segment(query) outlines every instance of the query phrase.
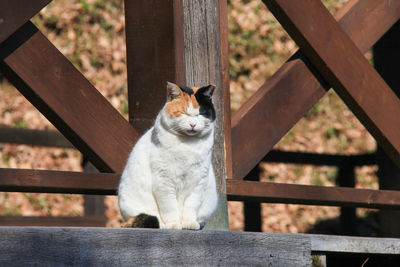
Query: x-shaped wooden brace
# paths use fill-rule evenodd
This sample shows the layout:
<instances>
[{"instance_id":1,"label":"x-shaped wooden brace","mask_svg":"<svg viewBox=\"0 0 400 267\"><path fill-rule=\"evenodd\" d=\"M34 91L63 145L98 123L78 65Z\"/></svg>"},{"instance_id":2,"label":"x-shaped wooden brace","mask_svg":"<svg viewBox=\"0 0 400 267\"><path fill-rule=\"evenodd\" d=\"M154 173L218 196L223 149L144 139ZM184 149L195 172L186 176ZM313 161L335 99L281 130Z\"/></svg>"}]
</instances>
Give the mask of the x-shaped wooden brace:
<instances>
[{"instance_id":1,"label":"x-shaped wooden brace","mask_svg":"<svg viewBox=\"0 0 400 267\"><path fill-rule=\"evenodd\" d=\"M395 161L400 162L400 116L400 102L398 98L362 55L400 18L400 1L355 0L346 5L336 16L338 24L319 0L292 1L288 0L265 0L264 2L303 51L299 52L280 68L232 118L232 146L233 178L242 179L271 149L279 140L324 94L332 86L379 143Z\"/></svg>"},{"instance_id":2,"label":"x-shaped wooden brace","mask_svg":"<svg viewBox=\"0 0 400 267\"><path fill-rule=\"evenodd\" d=\"M0 70L31 103L40 111L101 171L121 173L132 146L140 135L101 94L90 83L29 20L33 16L49 3L49 0L19 0L13 1L1 0L1 6L6 8L0 8Z\"/></svg>"}]
</instances>

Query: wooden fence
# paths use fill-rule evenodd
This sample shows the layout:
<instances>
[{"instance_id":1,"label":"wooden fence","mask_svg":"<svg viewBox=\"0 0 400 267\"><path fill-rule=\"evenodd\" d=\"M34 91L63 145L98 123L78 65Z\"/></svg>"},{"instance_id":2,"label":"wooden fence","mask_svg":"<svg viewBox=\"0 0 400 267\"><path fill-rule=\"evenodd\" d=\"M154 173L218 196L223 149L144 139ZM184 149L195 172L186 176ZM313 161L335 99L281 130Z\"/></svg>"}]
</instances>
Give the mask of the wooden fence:
<instances>
[{"instance_id":1,"label":"wooden fence","mask_svg":"<svg viewBox=\"0 0 400 267\"><path fill-rule=\"evenodd\" d=\"M319 0L265 0L264 2L302 50L296 53L230 118L227 25L227 1L183 0L125 1L128 81L129 123L111 105L29 20L34 15L51 1L47 0L1 0L0 17L0 71L25 97L55 125L57 129L103 173L85 173L39 170L0 169L0 191L94 194L103 195L115 194L121 171L131 148L143 131L148 127L164 101L163 91L167 80L183 84L198 85L211 82L220 87L215 96L216 108L219 115L216 122L216 143L214 155L220 204L213 229L227 228L226 199L265 202L395 209L400 209L400 192L394 191L269 183L243 180L271 150L274 144L332 87L371 133L380 145L395 162L400 163L400 100L364 57L364 53L388 30L399 25L400 1L351 0L333 17ZM370 240L358 247L368 250ZM244 240L250 236L244 234L235 236ZM70 231L70 235L79 235L79 231ZM139 235L141 231L133 231L132 235ZM177 237L179 233L171 232L172 236Z\"/></svg>"}]
</instances>

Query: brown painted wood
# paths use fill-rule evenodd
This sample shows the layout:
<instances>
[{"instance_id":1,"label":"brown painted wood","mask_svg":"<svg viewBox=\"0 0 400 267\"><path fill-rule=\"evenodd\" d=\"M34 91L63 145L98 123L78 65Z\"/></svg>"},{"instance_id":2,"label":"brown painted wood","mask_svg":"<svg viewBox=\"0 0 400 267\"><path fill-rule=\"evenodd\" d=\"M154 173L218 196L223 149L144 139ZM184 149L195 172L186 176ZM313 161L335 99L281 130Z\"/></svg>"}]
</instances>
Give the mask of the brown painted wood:
<instances>
[{"instance_id":1,"label":"brown painted wood","mask_svg":"<svg viewBox=\"0 0 400 267\"><path fill-rule=\"evenodd\" d=\"M316 205L339 206L345 206L388 209L400 209L400 192L398 191L345 188L273 183L233 180L227 179L227 191L228 199L234 201L248 201L274 203L282 203ZM119 175L115 174L99 173L95 174L89 173L36 170L6 169L0 169L0 191L15 192L69 193L80 194L115 195L119 180Z\"/></svg>"},{"instance_id":2,"label":"brown painted wood","mask_svg":"<svg viewBox=\"0 0 400 267\"><path fill-rule=\"evenodd\" d=\"M39 226L62 227L105 227L107 220L106 216L68 216L70 217L64 216L51 217L49 216L0 216L0 226Z\"/></svg>"},{"instance_id":3,"label":"brown painted wood","mask_svg":"<svg viewBox=\"0 0 400 267\"><path fill-rule=\"evenodd\" d=\"M3 73L29 101L51 121L61 133L95 165L99 170L109 172L121 172L131 149L138 137L138 133L134 129L122 116L52 44L42 35L32 23L28 22L0 46L0 69Z\"/></svg>"},{"instance_id":4,"label":"brown painted wood","mask_svg":"<svg viewBox=\"0 0 400 267\"><path fill-rule=\"evenodd\" d=\"M232 117L232 150L233 178L242 179L272 148L293 126L325 93L331 86L319 82L312 72L308 68L304 58L293 57L280 68ZM338 11L336 18L341 26L357 45L362 52L366 52L398 19L399 1L354 0L349 2L342 10Z\"/></svg>"},{"instance_id":5,"label":"brown painted wood","mask_svg":"<svg viewBox=\"0 0 400 267\"><path fill-rule=\"evenodd\" d=\"M357 166L373 165L377 164L376 157L376 153L370 153L351 155L330 154L299 152L290 151L272 150L263 158L263 162L285 163L296 164L310 164L316 166L333 166L350 165L354 167Z\"/></svg>"},{"instance_id":6,"label":"brown painted wood","mask_svg":"<svg viewBox=\"0 0 400 267\"><path fill-rule=\"evenodd\" d=\"M0 169L0 191L9 192L27 192L50 193L65 193L84 194L107 195L115 195L120 178L118 174L102 173L87 173L73 172L55 171L41 170L19 169Z\"/></svg>"},{"instance_id":7,"label":"brown painted wood","mask_svg":"<svg viewBox=\"0 0 400 267\"><path fill-rule=\"evenodd\" d=\"M233 180L229 179L227 182L227 190L228 200L237 201L250 201L272 203L301 204L310 205L335 206L352 207L378 208L387 209L400 209L400 191L379 190L359 189L339 187L331 187L304 185L287 184L263 182L257 182L238 180Z\"/></svg>"},{"instance_id":8,"label":"brown painted wood","mask_svg":"<svg viewBox=\"0 0 400 267\"><path fill-rule=\"evenodd\" d=\"M266 0L265 3L296 42L318 71L331 85L388 154L396 163L400 164L400 128L396 126L400 124L400 100L371 65L348 36L341 28L321 2L308 0L299 2L284 0Z\"/></svg>"},{"instance_id":9,"label":"brown painted wood","mask_svg":"<svg viewBox=\"0 0 400 267\"><path fill-rule=\"evenodd\" d=\"M166 101L166 87L167 81L174 82L184 86L183 69L183 48L182 34L181 9L181 1L166 0L148 1L135 1L125 0L126 33L127 53L129 112L130 118L130 122L142 133L150 127L159 111Z\"/></svg>"},{"instance_id":10,"label":"brown painted wood","mask_svg":"<svg viewBox=\"0 0 400 267\"><path fill-rule=\"evenodd\" d=\"M36 14L44 7L52 1L50 0L0 0L0 44L6 39L20 27L25 24L28 20Z\"/></svg>"},{"instance_id":11,"label":"brown painted wood","mask_svg":"<svg viewBox=\"0 0 400 267\"><path fill-rule=\"evenodd\" d=\"M56 131L50 130L39 130L22 128L12 127L4 125L0 125L0 143L7 143L22 144L38 146L55 147L70 148L74 148L72 144L60 133Z\"/></svg>"}]
</instances>

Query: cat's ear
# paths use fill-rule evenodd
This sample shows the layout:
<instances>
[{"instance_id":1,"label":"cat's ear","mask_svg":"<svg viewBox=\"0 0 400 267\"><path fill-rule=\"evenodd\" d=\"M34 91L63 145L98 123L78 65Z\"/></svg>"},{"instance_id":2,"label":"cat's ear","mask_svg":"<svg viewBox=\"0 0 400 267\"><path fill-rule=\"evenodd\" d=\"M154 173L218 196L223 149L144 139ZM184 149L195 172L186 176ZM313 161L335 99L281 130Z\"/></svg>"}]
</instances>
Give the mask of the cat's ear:
<instances>
[{"instance_id":1,"label":"cat's ear","mask_svg":"<svg viewBox=\"0 0 400 267\"><path fill-rule=\"evenodd\" d=\"M178 85L175 84L170 82L167 82L167 93L168 101L171 101L179 96L181 93L182 92Z\"/></svg>"},{"instance_id":2,"label":"cat's ear","mask_svg":"<svg viewBox=\"0 0 400 267\"><path fill-rule=\"evenodd\" d=\"M212 84L199 88L197 92L207 97L211 98L216 87L215 85L210 85Z\"/></svg>"}]
</instances>

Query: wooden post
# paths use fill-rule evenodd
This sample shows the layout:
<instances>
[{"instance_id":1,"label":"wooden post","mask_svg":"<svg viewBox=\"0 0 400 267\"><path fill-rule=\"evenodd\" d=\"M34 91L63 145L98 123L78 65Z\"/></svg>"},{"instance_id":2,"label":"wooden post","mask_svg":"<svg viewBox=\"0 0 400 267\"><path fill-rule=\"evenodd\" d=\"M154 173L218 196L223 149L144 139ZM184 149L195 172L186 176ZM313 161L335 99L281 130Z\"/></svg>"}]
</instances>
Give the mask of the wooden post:
<instances>
[{"instance_id":1,"label":"wooden post","mask_svg":"<svg viewBox=\"0 0 400 267\"><path fill-rule=\"evenodd\" d=\"M244 209L245 231L260 232L262 232L262 228L261 207L261 203L254 202L244 201ZM260 172L260 168L258 163L243 180L255 181L259 181Z\"/></svg>"},{"instance_id":2,"label":"wooden post","mask_svg":"<svg viewBox=\"0 0 400 267\"><path fill-rule=\"evenodd\" d=\"M225 178L230 177L230 114L227 33L227 1L185 0L177 0L131 1L125 0L126 30L128 73L128 88L130 121L141 133L152 124L157 113L165 101L165 89L167 80L183 85L197 86L213 84L217 86L213 99L217 114L215 133L215 141L213 157L214 167L217 179L217 186L219 194L219 207L213 219L205 228L210 229L228 229L226 193Z\"/></svg>"},{"instance_id":3,"label":"wooden post","mask_svg":"<svg viewBox=\"0 0 400 267\"><path fill-rule=\"evenodd\" d=\"M400 54L399 50L400 44L400 22L398 21L374 46L374 65L376 69L386 82L397 95L399 98L400 94L400 78L398 68L398 63L400 60ZM379 169L378 173L380 189L400 190L400 168L385 154L381 148L378 148L377 159ZM399 226L400 222L400 211L382 210L380 212L380 226L381 236L390 237L400 237L400 230Z\"/></svg>"},{"instance_id":4,"label":"wooden post","mask_svg":"<svg viewBox=\"0 0 400 267\"><path fill-rule=\"evenodd\" d=\"M357 217L356 216L356 207L341 207L340 218L340 225L341 233L347 235L355 235L357 230L356 221ZM339 167L339 169L337 178L337 182L339 186L344 187L348 187L355 188L355 180L354 165L350 163L345 163Z\"/></svg>"}]
</instances>

